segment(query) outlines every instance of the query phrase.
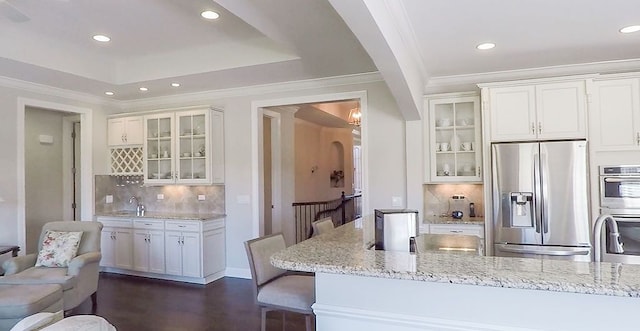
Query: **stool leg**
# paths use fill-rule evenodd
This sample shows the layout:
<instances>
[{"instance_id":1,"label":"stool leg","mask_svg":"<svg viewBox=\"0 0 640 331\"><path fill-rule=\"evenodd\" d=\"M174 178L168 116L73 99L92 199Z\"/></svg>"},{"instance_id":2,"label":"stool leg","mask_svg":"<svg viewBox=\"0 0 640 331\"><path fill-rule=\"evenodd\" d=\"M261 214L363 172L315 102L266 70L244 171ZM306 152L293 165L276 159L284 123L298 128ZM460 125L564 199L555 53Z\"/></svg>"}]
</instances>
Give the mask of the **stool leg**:
<instances>
[{"instance_id":1,"label":"stool leg","mask_svg":"<svg viewBox=\"0 0 640 331\"><path fill-rule=\"evenodd\" d=\"M97 291L92 294L91 293L92 307L92 314L96 315L97 301Z\"/></svg>"}]
</instances>

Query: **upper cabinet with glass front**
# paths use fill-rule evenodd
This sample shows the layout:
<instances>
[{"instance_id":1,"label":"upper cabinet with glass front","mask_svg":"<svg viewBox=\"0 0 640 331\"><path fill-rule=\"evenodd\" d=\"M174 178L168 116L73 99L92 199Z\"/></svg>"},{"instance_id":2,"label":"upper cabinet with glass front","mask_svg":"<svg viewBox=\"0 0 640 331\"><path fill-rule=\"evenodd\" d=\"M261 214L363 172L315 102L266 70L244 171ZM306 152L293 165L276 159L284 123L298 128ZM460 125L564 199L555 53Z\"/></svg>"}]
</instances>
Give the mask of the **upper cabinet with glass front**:
<instances>
[{"instance_id":1,"label":"upper cabinet with glass front","mask_svg":"<svg viewBox=\"0 0 640 331\"><path fill-rule=\"evenodd\" d=\"M220 183L224 182L223 157L223 141L222 124L223 119L222 112L205 109L201 110L182 111L145 116L145 170L145 184L203 184ZM215 163L215 169L211 166Z\"/></svg>"},{"instance_id":2,"label":"upper cabinet with glass front","mask_svg":"<svg viewBox=\"0 0 640 331\"><path fill-rule=\"evenodd\" d=\"M432 183L445 182L481 182L481 142L479 97L474 93L452 93L427 96L425 108L428 112L428 116L424 116L425 145L428 149L425 153L425 163L426 167L425 180Z\"/></svg>"}]
</instances>

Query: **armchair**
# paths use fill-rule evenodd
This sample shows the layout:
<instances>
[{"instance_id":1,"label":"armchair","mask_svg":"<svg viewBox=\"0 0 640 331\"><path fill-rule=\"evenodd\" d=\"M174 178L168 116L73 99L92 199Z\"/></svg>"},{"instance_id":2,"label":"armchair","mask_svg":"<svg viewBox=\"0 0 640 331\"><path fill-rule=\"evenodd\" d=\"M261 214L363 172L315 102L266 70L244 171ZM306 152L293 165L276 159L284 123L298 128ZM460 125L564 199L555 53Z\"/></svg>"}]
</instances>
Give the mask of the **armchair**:
<instances>
[{"instance_id":1,"label":"armchair","mask_svg":"<svg viewBox=\"0 0 640 331\"><path fill-rule=\"evenodd\" d=\"M38 253L16 257L8 260L2 265L6 275L0 278L0 284L18 285L23 284L60 284L63 289L63 304L65 312L74 308L91 296L94 309L96 305L99 270L99 262L101 258L100 243L102 224L94 221L65 221L61 222L51 222L44 225L40 237L38 245L38 251L42 250L42 240L47 230L58 231L83 231L76 257L72 259L67 267L35 267Z\"/></svg>"}]
</instances>

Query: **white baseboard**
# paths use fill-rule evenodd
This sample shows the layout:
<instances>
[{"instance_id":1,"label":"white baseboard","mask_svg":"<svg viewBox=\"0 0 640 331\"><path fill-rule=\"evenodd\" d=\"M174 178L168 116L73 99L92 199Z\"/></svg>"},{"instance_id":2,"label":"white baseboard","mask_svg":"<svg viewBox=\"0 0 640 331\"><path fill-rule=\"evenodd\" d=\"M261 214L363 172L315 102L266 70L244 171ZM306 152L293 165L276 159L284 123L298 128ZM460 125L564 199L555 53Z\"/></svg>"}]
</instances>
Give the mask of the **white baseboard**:
<instances>
[{"instance_id":1,"label":"white baseboard","mask_svg":"<svg viewBox=\"0 0 640 331\"><path fill-rule=\"evenodd\" d=\"M250 269L246 268L233 268L227 267L225 271L225 277L230 277L248 279L252 279Z\"/></svg>"}]
</instances>

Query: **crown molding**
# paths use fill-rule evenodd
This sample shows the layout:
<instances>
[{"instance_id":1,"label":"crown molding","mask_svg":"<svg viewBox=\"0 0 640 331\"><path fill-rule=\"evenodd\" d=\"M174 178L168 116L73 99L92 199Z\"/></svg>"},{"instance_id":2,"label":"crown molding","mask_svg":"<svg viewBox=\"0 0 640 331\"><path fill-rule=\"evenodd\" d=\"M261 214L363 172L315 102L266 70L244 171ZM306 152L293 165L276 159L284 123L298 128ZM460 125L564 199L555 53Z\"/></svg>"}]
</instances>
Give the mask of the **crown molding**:
<instances>
[{"instance_id":1,"label":"crown molding","mask_svg":"<svg viewBox=\"0 0 640 331\"><path fill-rule=\"evenodd\" d=\"M57 97L69 99L93 104L110 106L119 108L119 102L114 100L108 99L85 93L50 86L21 80L4 76L0 76L0 86L3 87L9 88Z\"/></svg>"},{"instance_id":2,"label":"crown molding","mask_svg":"<svg viewBox=\"0 0 640 331\"><path fill-rule=\"evenodd\" d=\"M425 94L441 92L451 88L462 87L476 89L478 84L507 81L544 78L572 75L591 74L618 73L633 71L637 71L640 67L640 59L630 59L626 60L619 60L577 64L544 67L516 70L500 71L472 74L432 77L425 86Z\"/></svg>"},{"instance_id":3,"label":"crown molding","mask_svg":"<svg viewBox=\"0 0 640 331\"><path fill-rule=\"evenodd\" d=\"M304 90L349 85L370 83L384 81L379 72L365 73L305 80L294 81L242 87L182 94L176 95L133 100L119 102L121 108L128 110L139 109L167 105L204 102L221 99L251 95L256 95Z\"/></svg>"},{"instance_id":4,"label":"crown molding","mask_svg":"<svg viewBox=\"0 0 640 331\"><path fill-rule=\"evenodd\" d=\"M99 105L109 106L125 112L132 109L164 107L168 109L175 105L183 105L193 104L199 106L204 102L225 98L274 93L279 93L300 90L370 83L384 81L379 72L365 73L296 81L258 85L226 89L180 94L176 95L132 100L115 100L84 93L16 79L0 75L0 86L13 89L68 99ZM209 105L215 108L220 109L225 108L220 105ZM119 113L114 115L124 115Z\"/></svg>"}]
</instances>

